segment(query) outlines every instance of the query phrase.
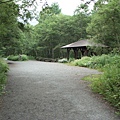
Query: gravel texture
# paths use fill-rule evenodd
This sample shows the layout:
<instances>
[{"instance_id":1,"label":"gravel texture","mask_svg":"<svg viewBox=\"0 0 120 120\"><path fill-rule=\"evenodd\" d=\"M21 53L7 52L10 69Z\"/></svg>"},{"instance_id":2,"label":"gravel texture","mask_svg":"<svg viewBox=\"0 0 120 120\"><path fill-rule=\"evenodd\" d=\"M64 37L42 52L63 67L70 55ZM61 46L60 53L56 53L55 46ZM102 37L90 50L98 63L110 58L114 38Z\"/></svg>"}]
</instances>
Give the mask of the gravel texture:
<instances>
[{"instance_id":1,"label":"gravel texture","mask_svg":"<svg viewBox=\"0 0 120 120\"><path fill-rule=\"evenodd\" d=\"M63 64L57 63L53 63L34 61L29 61L25 62L15 62L12 64L10 64L10 70L8 74L8 83L6 89L6 93L5 95L1 97L0 114L0 120L120 120L120 117L117 117L114 112L115 112L113 108L98 95L92 92L88 86L88 82L82 81L81 78L88 75L93 74L99 74L99 72L98 71L85 68L70 66Z\"/></svg>"}]
</instances>

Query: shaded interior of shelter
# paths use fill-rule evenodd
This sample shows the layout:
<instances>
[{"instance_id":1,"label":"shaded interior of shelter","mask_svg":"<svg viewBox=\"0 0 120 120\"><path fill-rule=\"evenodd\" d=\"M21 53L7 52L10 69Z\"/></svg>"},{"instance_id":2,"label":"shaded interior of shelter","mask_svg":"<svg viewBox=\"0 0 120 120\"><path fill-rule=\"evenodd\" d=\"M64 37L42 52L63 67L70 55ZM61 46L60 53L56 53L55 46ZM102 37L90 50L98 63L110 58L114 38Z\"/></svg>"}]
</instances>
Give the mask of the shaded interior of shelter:
<instances>
[{"instance_id":1,"label":"shaded interior of shelter","mask_svg":"<svg viewBox=\"0 0 120 120\"><path fill-rule=\"evenodd\" d=\"M88 54L91 55L95 54L93 55L97 54L94 52L90 52L88 48L89 47L99 47L103 48L108 47L102 44L98 44L91 42L88 40L81 40L76 42L60 47L63 49L67 49L67 58L69 61L70 51L73 50L74 52L74 58L77 59L81 58L83 56L88 56ZM79 51L81 54L82 55L79 55Z\"/></svg>"}]
</instances>

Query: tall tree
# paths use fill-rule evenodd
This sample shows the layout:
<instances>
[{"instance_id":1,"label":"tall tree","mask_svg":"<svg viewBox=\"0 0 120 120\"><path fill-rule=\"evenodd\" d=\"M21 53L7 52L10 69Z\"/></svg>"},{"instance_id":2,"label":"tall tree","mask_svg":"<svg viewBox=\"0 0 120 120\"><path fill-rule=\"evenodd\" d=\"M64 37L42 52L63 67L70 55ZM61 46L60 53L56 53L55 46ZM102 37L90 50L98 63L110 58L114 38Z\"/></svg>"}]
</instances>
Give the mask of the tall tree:
<instances>
[{"instance_id":1,"label":"tall tree","mask_svg":"<svg viewBox=\"0 0 120 120\"><path fill-rule=\"evenodd\" d=\"M41 22L50 17L54 15L60 14L61 13L61 9L59 8L59 4L58 3L54 3L50 6L46 6L48 7L43 8L39 15L39 22Z\"/></svg>"},{"instance_id":2,"label":"tall tree","mask_svg":"<svg viewBox=\"0 0 120 120\"><path fill-rule=\"evenodd\" d=\"M14 44L15 39L12 41L12 37L13 38L17 38L18 34L17 31L18 29L17 24L18 8L18 7L15 3L11 1L12 2L8 2L6 3L0 4L0 48L1 52L3 50L7 50L8 46L9 48L11 44L9 43L13 42ZM5 2L5 1L6 0L2 1ZM15 34L13 33L16 32Z\"/></svg>"},{"instance_id":3,"label":"tall tree","mask_svg":"<svg viewBox=\"0 0 120 120\"><path fill-rule=\"evenodd\" d=\"M87 4L80 4L80 6L78 6L74 13L74 16L73 16L75 20L74 24L75 23L76 25L77 23L76 28L79 29L78 31L80 35L81 35L79 39L86 39L87 38L87 34L86 29L88 25L89 22L90 24L90 18L91 20L89 9ZM78 24L78 28L77 26Z\"/></svg>"},{"instance_id":4,"label":"tall tree","mask_svg":"<svg viewBox=\"0 0 120 120\"><path fill-rule=\"evenodd\" d=\"M18 21L19 18L17 17L21 17L25 23L26 21L27 23L28 18L31 18L31 14L34 12L29 9L30 7L35 5L35 2L36 1L32 1L22 0L23 1L17 0L1 0L0 3L0 54L3 53L5 54L3 55L7 55L14 54L23 53L24 49L24 42L25 36L23 32L24 32L24 24L19 22ZM34 4L32 4L33 2Z\"/></svg>"},{"instance_id":5,"label":"tall tree","mask_svg":"<svg viewBox=\"0 0 120 120\"><path fill-rule=\"evenodd\" d=\"M87 24L89 20L89 19L86 15L82 14L73 16L69 16L60 14L58 15L54 15L50 17L49 17L42 22L38 24L35 28L37 34L38 46L38 54L39 52L42 57L49 57L53 58L56 57L60 57L60 47L63 45L68 44L72 42L78 41L80 39L85 39L87 37L86 30Z\"/></svg>"},{"instance_id":6,"label":"tall tree","mask_svg":"<svg viewBox=\"0 0 120 120\"><path fill-rule=\"evenodd\" d=\"M112 47L120 47L120 1L118 0L98 0L97 5L96 3L95 9L93 13L91 22L88 27L87 30L90 35L92 35L93 40L97 42L99 42Z\"/></svg>"}]
</instances>

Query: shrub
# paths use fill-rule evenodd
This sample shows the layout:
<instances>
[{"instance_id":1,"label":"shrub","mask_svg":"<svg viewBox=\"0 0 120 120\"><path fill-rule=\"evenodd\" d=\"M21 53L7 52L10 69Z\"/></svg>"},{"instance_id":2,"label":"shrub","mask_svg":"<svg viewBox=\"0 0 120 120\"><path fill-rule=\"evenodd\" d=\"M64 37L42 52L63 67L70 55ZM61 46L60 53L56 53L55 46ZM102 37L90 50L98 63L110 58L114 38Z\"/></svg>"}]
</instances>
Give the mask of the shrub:
<instances>
[{"instance_id":1,"label":"shrub","mask_svg":"<svg viewBox=\"0 0 120 120\"><path fill-rule=\"evenodd\" d=\"M35 60L35 57L33 56L28 56L28 59L31 60Z\"/></svg>"},{"instance_id":2,"label":"shrub","mask_svg":"<svg viewBox=\"0 0 120 120\"><path fill-rule=\"evenodd\" d=\"M69 58L69 62L71 62L75 60L75 58Z\"/></svg>"},{"instance_id":3,"label":"shrub","mask_svg":"<svg viewBox=\"0 0 120 120\"><path fill-rule=\"evenodd\" d=\"M6 83L6 80L7 76L6 78L6 73L8 70L9 69L7 63L0 58L0 95L1 95Z\"/></svg>"},{"instance_id":4,"label":"shrub","mask_svg":"<svg viewBox=\"0 0 120 120\"><path fill-rule=\"evenodd\" d=\"M83 67L88 67L91 62L91 58L89 57L82 57L81 59L77 59L77 60L71 62L73 65Z\"/></svg>"},{"instance_id":5,"label":"shrub","mask_svg":"<svg viewBox=\"0 0 120 120\"><path fill-rule=\"evenodd\" d=\"M102 70L104 67L105 66L109 64L116 64L120 66L118 63L120 63L119 60L120 62L120 56L118 55L103 55L101 56L86 57L83 57L80 59L75 60L71 62L71 64L76 65L82 67L86 67L100 69Z\"/></svg>"},{"instance_id":6,"label":"shrub","mask_svg":"<svg viewBox=\"0 0 120 120\"><path fill-rule=\"evenodd\" d=\"M8 60L17 61L19 60L19 56L14 56L12 55L7 57Z\"/></svg>"},{"instance_id":7,"label":"shrub","mask_svg":"<svg viewBox=\"0 0 120 120\"><path fill-rule=\"evenodd\" d=\"M28 60L28 56L26 55L21 55L21 61L25 61Z\"/></svg>"},{"instance_id":8,"label":"shrub","mask_svg":"<svg viewBox=\"0 0 120 120\"><path fill-rule=\"evenodd\" d=\"M28 60L28 56L26 55L17 55L15 56L11 55L7 57L8 60L17 61L24 61Z\"/></svg>"},{"instance_id":9,"label":"shrub","mask_svg":"<svg viewBox=\"0 0 120 120\"><path fill-rule=\"evenodd\" d=\"M104 73L99 77L95 80L96 79L92 78L94 79L91 86L92 86L92 88L95 92L99 92L100 94L104 95L105 99L107 100L113 105L118 108L119 112L120 110L120 67L117 66L119 65L108 65L104 67Z\"/></svg>"},{"instance_id":10,"label":"shrub","mask_svg":"<svg viewBox=\"0 0 120 120\"><path fill-rule=\"evenodd\" d=\"M66 58L62 58L64 59L59 59L58 62L61 63L67 63L68 62Z\"/></svg>"}]
</instances>

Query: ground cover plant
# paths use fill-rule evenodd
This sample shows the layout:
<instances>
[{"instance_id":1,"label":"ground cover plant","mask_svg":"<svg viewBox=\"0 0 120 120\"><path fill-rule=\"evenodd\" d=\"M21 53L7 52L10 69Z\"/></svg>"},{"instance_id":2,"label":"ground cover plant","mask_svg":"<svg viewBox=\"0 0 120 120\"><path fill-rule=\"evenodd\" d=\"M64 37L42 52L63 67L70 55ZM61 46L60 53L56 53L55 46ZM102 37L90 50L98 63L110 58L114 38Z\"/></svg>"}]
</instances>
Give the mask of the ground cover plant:
<instances>
[{"instance_id":1,"label":"ground cover plant","mask_svg":"<svg viewBox=\"0 0 120 120\"><path fill-rule=\"evenodd\" d=\"M103 72L103 74L99 75L94 75L90 77L91 76L89 76L84 79L89 79L87 80L91 81L91 86L93 90L94 91L99 93L104 96L107 101L108 101L118 109L118 110L120 114L120 55L114 55L113 54L109 55L96 56L90 57L84 57L81 59L75 60L70 63L73 65L84 67L94 68L99 70Z\"/></svg>"},{"instance_id":2,"label":"ground cover plant","mask_svg":"<svg viewBox=\"0 0 120 120\"><path fill-rule=\"evenodd\" d=\"M0 58L0 95L1 95L4 89L6 82L7 78L6 73L8 70L8 66L6 62L1 59L3 58Z\"/></svg>"},{"instance_id":3,"label":"ground cover plant","mask_svg":"<svg viewBox=\"0 0 120 120\"><path fill-rule=\"evenodd\" d=\"M15 55L11 55L7 57L8 60L17 61L24 61L28 60L28 56L26 55L17 55L13 56Z\"/></svg>"},{"instance_id":4,"label":"ground cover plant","mask_svg":"<svg viewBox=\"0 0 120 120\"><path fill-rule=\"evenodd\" d=\"M62 58L64 59L59 59L58 62L61 63L67 63L68 62L66 58Z\"/></svg>"}]
</instances>

